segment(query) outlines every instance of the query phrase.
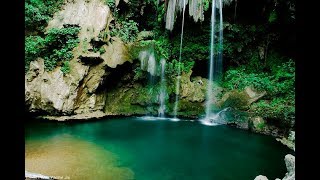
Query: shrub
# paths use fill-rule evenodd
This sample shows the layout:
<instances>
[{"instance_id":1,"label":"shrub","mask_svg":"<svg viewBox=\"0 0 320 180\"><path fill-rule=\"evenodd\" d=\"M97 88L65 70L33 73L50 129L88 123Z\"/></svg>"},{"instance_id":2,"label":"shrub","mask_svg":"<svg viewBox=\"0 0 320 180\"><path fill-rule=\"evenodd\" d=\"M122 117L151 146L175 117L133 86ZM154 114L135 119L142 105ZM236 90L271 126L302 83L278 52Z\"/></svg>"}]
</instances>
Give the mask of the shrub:
<instances>
[{"instance_id":1,"label":"shrub","mask_svg":"<svg viewBox=\"0 0 320 180\"><path fill-rule=\"evenodd\" d=\"M47 35L43 38L36 36L30 36L25 39L25 68L27 72L29 64L32 60L34 60L38 57L43 57L45 65L46 70L52 71L56 67L58 62L68 61L73 58L72 49L76 47L79 41L77 35L80 30L80 27L65 27L60 29L54 28L49 30ZM66 67L64 72L69 72Z\"/></svg>"}]
</instances>

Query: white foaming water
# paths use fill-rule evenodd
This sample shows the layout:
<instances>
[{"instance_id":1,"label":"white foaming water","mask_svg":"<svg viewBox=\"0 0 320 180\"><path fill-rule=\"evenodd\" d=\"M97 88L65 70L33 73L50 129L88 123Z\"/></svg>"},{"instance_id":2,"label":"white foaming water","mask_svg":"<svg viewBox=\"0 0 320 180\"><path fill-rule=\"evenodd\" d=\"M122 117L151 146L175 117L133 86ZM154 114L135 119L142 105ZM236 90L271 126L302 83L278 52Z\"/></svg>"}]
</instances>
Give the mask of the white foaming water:
<instances>
[{"instance_id":1,"label":"white foaming water","mask_svg":"<svg viewBox=\"0 0 320 180\"><path fill-rule=\"evenodd\" d=\"M166 106L165 105L166 88L165 77L165 67L166 63L165 59L161 59L160 63L161 65L161 88L159 97L160 105L158 111L158 116L160 117L164 117L165 113Z\"/></svg>"},{"instance_id":2,"label":"white foaming water","mask_svg":"<svg viewBox=\"0 0 320 180\"><path fill-rule=\"evenodd\" d=\"M200 120L201 123L205 125L212 126L220 125L224 124L221 122L223 122L220 116L221 113L226 111L231 108L229 107L228 107L224 109L215 114L214 113L210 114L212 115L208 117L206 116L205 118L201 119Z\"/></svg>"},{"instance_id":3,"label":"white foaming water","mask_svg":"<svg viewBox=\"0 0 320 180\"><path fill-rule=\"evenodd\" d=\"M148 66L147 71L153 76L155 75L156 71L156 62L154 54L153 53L149 55L148 62Z\"/></svg>"},{"instance_id":4,"label":"white foaming water","mask_svg":"<svg viewBox=\"0 0 320 180\"><path fill-rule=\"evenodd\" d=\"M141 51L139 54L139 59L141 63L140 62L141 66L141 69L144 70L146 69L147 65L147 60L148 52L146 51Z\"/></svg>"},{"instance_id":5,"label":"white foaming water","mask_svg":"<svg viewBox=\"0 0 320 180\"><path fill-rule=\"evenodd\" d=\"M197 120L185 120L176 118L164 117L160 117L148 116L144 116L142 117L136 117L137 120L148 121L152 121L161 120L159 121L164 120L166 120L174 122L187 121L191 122L195 122Z\"/></svg>"},{"instance_id":6,"label":"white foaming water","mask_svg":"<svg viewBox=\"0 0 320 180\"><path fill-rule=\"evenodd\" d=\"M181 120L179 119L175 117L176 118L169 118L170 121L173 121L176 122Z\"/></svg>"},{"instance_id":7,"label":"white foaming water","mask_svg":"<svg viewBox=\"0 0 320 180\"><path fill-rule=\"evenodd\" d=\"M140 64L142 70L147 70L147 72L149 72L153 77L156 73L156 62L154 54L149 52L146 50L140 52L138 57L139 57L140 62L141 66Z\"/></svg>"},{"instance_id":8,"label":"white foaming water","mask_svg":"<svg viewBox=\"0 0 320 180\"><path fill-rule=\"evenodd\" d=\"M141 120L145 120L149 121L154 120L158 120L158 117L148 116L142 116L144 117L139 117L136 119Z\"/></svg>"}]
</instances>

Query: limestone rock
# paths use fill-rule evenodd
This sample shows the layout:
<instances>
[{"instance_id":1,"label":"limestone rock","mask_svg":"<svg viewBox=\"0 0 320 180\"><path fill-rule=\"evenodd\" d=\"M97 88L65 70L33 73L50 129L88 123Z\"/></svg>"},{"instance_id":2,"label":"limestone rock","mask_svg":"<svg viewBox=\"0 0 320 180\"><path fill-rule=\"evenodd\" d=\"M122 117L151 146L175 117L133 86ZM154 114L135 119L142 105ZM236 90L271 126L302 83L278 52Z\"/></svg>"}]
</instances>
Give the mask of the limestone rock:
<instances>
[{"instance_id":1,"label":"limestone rock","mask_svg":"<svg viewBox=\"0 0 320 180\"><path fill-rule=\"evenodd\" d=\"M289 154L287 154L284 159L285 161L286 166L287 170L287 172L285 176L282 180L295 180L295 157L293 155ZM258 175L260 176L258 176L253 180L268 180L266 176ZM281 180L278 178L276 178L276 180Z\"/></svg>"},{"instance_id":2,"label":"limestone rock","mask_svg":"<svg viewBox=\"0 0 320 180\"><path fill-rule=\"evenodd\" d=\"M246 87L243 91L232 90L224 94L219 103L218 103L220 107L224 108L228 107L232 107L241 110L247 110L250 104L251 104L264 96L266 93L265 91L261 92L259 92L250 87Z\"/></svg>"},{"instance_id":3,"label":"limestone rock","mask_svg":"<svg viewBox=\"0 0 320 180\"><path fill-rule=\"evenodd\" d=\"M79 58L81 62L85 65L96 65L101 63L102 61L103 63L103 59L99 56L101 55L97 53L89 53L91 54L80 55Z\"/></svg>"},{"instance_id":4,"label":"limestone rock","mask_svg":"<svg viewBox=\"0 0 320 180\"><path fill-rule=\"evenodd\" d=\"M113 19L111 13L110 9L103 1L99 0L89 0L91 1L83 0L74 0L74 1L66 3L59 12L55 13L53 18L48 24L47 30L54 28L62 28L64 24L78 24L81 28L79 35L80 40L86 39L90 39L94 37L98 37L99 33L106 28L108 28L109 23Z\"/></svg>"},{"instance_id":5,"label":"limestone rock","mask_svg":"<svg viewBox=\"0 0 320 180\"><path fill-rule=\"evenodd\" d=\"M266 176L260 175L258 176L253 180L268 180L268 178Z\"/></svg>"},{"instance_id":6,"label":"limestone rock","mask_svg":"<svg viewBox=\"0 0 320 180\"><path fill-rule=\"evenodd\" d=\"M30 69L26 75L25 86L25 99L28 109L32 112L38 111L42 111L53 114L61 113L64 114L70 114L73 110L73 101L76 96L76 91L78 87L79 83L83 78L87 72L87 68L79 64L75 64L74 61L70 61L71 71L69 74L65 75L64 76L59 66L50 72L44 71L44 60L40 58L30 63Z\"/></svg>"},{"instance_id":7,"label":"limestone rock","mask_svg":"<svg viewBox=\"0 0 320 180\"><path fill-rule=\"evenodd\" d=\"M282 180L295 180L295 157L293 155L289 154L288 153L285 157L285 162L287 170L287 172L285 176Z\"/></svg>"},{"instance_id":8,"label":"limestone rock","mask_svg":"<svg viewBox=\"0 0 320 180\"><path fill-rule=\"evenodd\" d=\"M45 116L41 116L37 117L40 118L50 120L61 121L78 120L90 120L94 118L102 118L106 116L106 114L104 112L100 111L94 111L96 112L86 113L79 114L67 116L51 116L49 115Z\"/></svg>"},{"instance_id":9,"label":"limestone rock","mask_svg":"<svg viewBox=\"0 0 320 180\"><path fill-rule=\"evenodd\" d=\"M46 30L53 28L60 28L68 24L79 25L81 29L78 35L80 42L78 46L72 51L74 57L70 62L70 73L64 75L61 71L60 67L56 67L53 71L49 72L45 71L43 59L39 59L30 63L30 70L27 72L25 80L25 101L28 109L32 112L44 112L51 115L67 115L83 113L91 113L103 109L105 102L105 92L103 88L98 88L103 84L105 77L109 75L108 68L115 68L127 61L132 62L131 57L129 54L127 45L117 38L113 38L111 43L107 44L98 38L101 32L108 31L109 23L113 19L109 7L101 0L76 0L69 1L63 6L61 11L55 13L53 19L48 24ZM93 46L100 43L104 45L100 48L104 48L105 53L101 54L92 52Z\"/></svg>"},{"instance_id":10,"label":"limestone rock","mask_svg":"<svg viewBox=\"0 0 320 180\"><path fill-rule=\"evenodd\" d=\"M192 70L188 73L182 73L181 77L180 88L180 93L181 98L185 98L185 100L192 102L205 102L207 83L207 79L200 77L199 76L191 79ZM217 97L222 90L221 88L215 85L214 88L216 90L212 91L214 92L213 97L216 97L212 100L215 102L213 102L215 105Z\"/></svg>"},{"instance_id":11,"label":"limestone rock","mask_svg":"<svg viewBox=\"0 0 320 180\"><path fill-rule=\"evenodd\" d=\"M105 48L106 53L102 54L100 58L104 59L104 63L108 66L112 68L116 68L118 66L116 65L121 65L127 61L132 62L128 49L128 46L122 42L119 38L113 38L113 42L107 46L108 45L104 45L101 47Z\"/></svg>"}]
</instances>

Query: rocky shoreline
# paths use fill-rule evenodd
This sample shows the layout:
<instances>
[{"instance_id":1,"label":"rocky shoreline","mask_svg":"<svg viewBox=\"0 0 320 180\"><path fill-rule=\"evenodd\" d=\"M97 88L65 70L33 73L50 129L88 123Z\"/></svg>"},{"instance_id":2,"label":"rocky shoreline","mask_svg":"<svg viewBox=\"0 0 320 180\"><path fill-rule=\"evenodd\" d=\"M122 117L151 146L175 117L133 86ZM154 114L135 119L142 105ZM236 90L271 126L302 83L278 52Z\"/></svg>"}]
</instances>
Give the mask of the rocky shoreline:
<instances>
[{"instance_id":1,"label":"rocky shoreline","mask_svg":"<svg viewBox=\"0 0 320 180\"><path fill-rule=\"evenodd\" d=\"M287 170L287 173L286 173L284 178L280 179L281 178L276 178L276 180L295 180L295 156L291 155L292 154L287 154L284 159L286 166ZM258 176L253 180L268 180L268 178L266 176L260 175Z\"/></svg>"}]
</instances>

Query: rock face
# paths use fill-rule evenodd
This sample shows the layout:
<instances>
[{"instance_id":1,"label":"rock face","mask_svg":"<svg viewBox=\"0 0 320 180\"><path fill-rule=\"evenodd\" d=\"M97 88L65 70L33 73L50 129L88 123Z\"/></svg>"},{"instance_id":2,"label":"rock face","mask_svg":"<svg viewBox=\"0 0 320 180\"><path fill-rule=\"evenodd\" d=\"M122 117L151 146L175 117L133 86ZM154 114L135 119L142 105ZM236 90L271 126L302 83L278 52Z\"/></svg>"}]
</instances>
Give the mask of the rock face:
<instances>
[{"instance_id":1,"label":"rock face","mask_svg":"<svg viewBox=\"0 0 320 180\"><path fill-rule=\"evenodd\" d=\"M250 87L247 87L242 91L233 90L225 93L219 102L219 106L223 108L232 106L231 107L241 110L247 110L249 107L249 105L261 98L267 93L265 91L261 92L257 91Z\"/></svg>"},{"instance_id":2,"label":"rock face","mask_svg":"<svg viewBox=\"0 0 320 180\"><path fill-rule=\"evenodd\" d=\"M113 18L111 14L110 8L106 5L100 0L75 0L66 3L62 9L62 10L55 14L52 20L48 24L47 30L53 28L62 28L64 24L78 24L81 28L79 35L80 40L86 39L90 39L94 37L98 37L99 33L106 28L108 28L110 22Z\"/></svg>"},{"instance_id":3,"label":"rock face","mask_svg":"<svg viewBox=\"0 0 320 180\"><path fill-rule=\"evenodd\" d=\"M45 118L59 120L98 118L108 115L133 115L156 114L159 106L159 90L155 85L151 91L146 86L147 82L135 82L133 76L137 73L132 70L140 63L133 60L140 60L141 70L152 75L156 79L159 74L158 61L153 54L146 51L154 46L153 41L153 33L148 31L139 32L136 42L126 44L119 38L109 36L109 25L113 18L110 8L101 0L75 0L67 2L48 24L46 30L53 28L61 28L67 25L78 25L81 29L78 35L79 43L72 51L74 57L70 62L70 73L64 74L59 66L49 72L44 69L44 60L40 58L30 63L30 68L25 77L25 100L27 109L31 112L41 112L45 114ZM204 113L206 95L207 79L200 77L192 77L192 71L188 73L182 73L180 77L180 84L178 116L197 117ZM229 107L239 110L246 110L250 104L264 96L265 92L259 92L249 87L242 91L229 91L219 100L223 89L214 84L213 102L216 106L217 110ZM175 82L167 86L169 93L166 97L166 115L172 115L174 102ZM191 16L201 20L202 13L197 9L188 10ZM197 1L189 1L189 8L195 8ZM142 40L147 43L151 47L145 47L138 42ZM247 122L240 126L247 129ZM181 10L182 1L177 1ZM123 69L129 62L130 68Z\"/></svg>"},{"instance_id":4,"label":"rock face","mask_svg":"<svg viewBox=\"0 0 320 180\"><path fill-rule=\"evenodd\" d=\"M88 67L83 66L74 61L70 61L71 71L69 74L65 75L64 76L59 66L51 72L44 71L44 60L39 58L39 59L30 63L30 69L26 75L25 82L25 98L26 104L31 112L39 111L43 111L52 114L68 114L72 113L73 109L74 101L77 95L77 91L79 83L84 77L88 70Z\"/></svg>"},{"instance_id":5,"label":"rock face","mask_svg":"<svg viewBox=\"0 0 320 180\"><path fill-rule=\"evenodd\" d=\"M283 137L281 138L282 139L278 138L276 140L281 142L281 143L285 145L289 148L295 151L295 131L291 131L288 137L288 138Z\"/></svg>"},{"instance_id":6,"label":"rock face","mask_svg":"<svg viewBox=\"0 0 320 180\"><path fill-rule=\"evenodd\" d=\"M127 46L118 38L113 38L113 43L101 46L105 51L101 54L92 52L93 46L107 40L99 37L100 34L108 30L110 22L113 18L109 7L99 0L76 0L68 2L63 6L62 10L55 14L53 18L48 24L47 30L54 28L61 28L67 24L74 24L80 26L81 30L79 34L80 43L73 51L74 58L70 61L70 73L64 75L58 66L51 73L44 70L44 60L40 58L30 63L30 68L26 75L25 82L25 102L30 112L43 112L52 115L69 115L83 113L90 113L102 110L105 103L105 91L99 90L105 77L109 75L108 68L115 68L127 61L133 62L129 55Z\"/></svg>"},{"instance_id":7,"label":"rock face","mask_svg":"<svg viewBox=\"0 0 320 180\"><path fill-rule=\"evenodd\" d=\"M262 117L256 116L251 116L253 117L248 117L248 121L249 129L253 132L259 133L262 134L270 135L278 138L279 137L283 137L285 134L286 133L285 130L281 129L278 127L274 125L269 123L264 119Z\"/></svg>"}]
</instances>

